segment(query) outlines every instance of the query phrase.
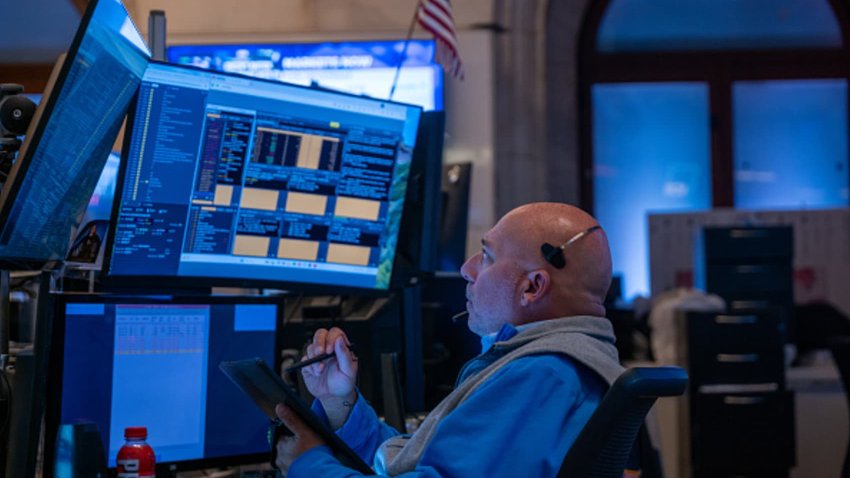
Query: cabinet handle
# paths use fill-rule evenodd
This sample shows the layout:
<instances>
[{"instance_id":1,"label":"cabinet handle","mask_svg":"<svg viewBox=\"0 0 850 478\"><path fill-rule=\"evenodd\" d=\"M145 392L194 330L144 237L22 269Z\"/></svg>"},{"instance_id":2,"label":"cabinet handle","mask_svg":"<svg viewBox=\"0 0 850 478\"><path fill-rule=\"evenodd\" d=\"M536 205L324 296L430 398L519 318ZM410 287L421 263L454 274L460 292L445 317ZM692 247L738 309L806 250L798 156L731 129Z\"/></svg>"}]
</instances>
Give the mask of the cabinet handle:
<instances>
[{"instance_id":1,"label":"cabinet handle","mask_svg":"<svg viewBox=\"0 0 850 478\"><path fill-rule=\"evenodd\" d=\"M741 396L724 396L723 403L729 405L754 405L764 403L766 399L763 397Z\"/></svg>"},{"instance_id":2,"label":"cabinet handle","mask_svg":"<svg viewBox=\"0 0 850 478\"><path fill-rule=\"evenodd\" d=\"M715 359L719 362L726 363L748 363L757 362L759 358L758 354L717 354Z\"/></svg>"},{"instance_id":3,"label":"cabinet handle","mask_svg":"<svg viewBox=\"0 0 850 478\"><path fill-rule=\"evenodd\" d=\"M740 324L752 324L757 322L758 317L754 315L742 315L738 316L732 315L719 315L715 317L715 322L718 324L731 324L735 325Z\"/></svg>"},{"instance_id":4,"label":"cabinet handle","mask_svg":"<svg viewBox=\"0 0 850 478\"><path fill-rule=\"evenodd\" d=\"M730 309L757 309L769 307L771 305L769 301L763 300L733 300L730 305Z\"/></svg>"},{"instance_id":5,"label":"cabinet handle","mask_svg":"<svg viewBox=\"0 0 850 478\"><path fill-rule=\"evenodd\" d=\"M730 237L735 238L758 238L767 236L767 231L758 229L732 229L730 232Z\"/></svg>"}]
</instances>

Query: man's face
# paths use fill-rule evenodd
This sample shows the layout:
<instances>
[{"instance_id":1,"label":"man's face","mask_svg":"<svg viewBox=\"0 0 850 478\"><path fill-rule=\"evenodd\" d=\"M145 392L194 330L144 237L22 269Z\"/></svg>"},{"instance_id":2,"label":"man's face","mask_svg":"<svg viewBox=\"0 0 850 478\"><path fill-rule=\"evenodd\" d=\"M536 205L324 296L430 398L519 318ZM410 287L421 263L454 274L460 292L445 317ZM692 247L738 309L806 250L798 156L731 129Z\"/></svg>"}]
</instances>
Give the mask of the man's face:
<instances>
[{"instance_id":1,"label":"man's face","mask_svg":"<svg viewBox=\"0 0 850 478\"><path fill-rule=\"evenodd\" d=\"M521 295L520 285L525 272L516 261L518 242L511 238L510 229L502 220L482 238L482 250L467 260L461 269L461 273L468 282L466 290L468 316L468 327L479 336L496 333L503 324L516 322L519 311L519 303Z\"/></svg>"}]
</instances>

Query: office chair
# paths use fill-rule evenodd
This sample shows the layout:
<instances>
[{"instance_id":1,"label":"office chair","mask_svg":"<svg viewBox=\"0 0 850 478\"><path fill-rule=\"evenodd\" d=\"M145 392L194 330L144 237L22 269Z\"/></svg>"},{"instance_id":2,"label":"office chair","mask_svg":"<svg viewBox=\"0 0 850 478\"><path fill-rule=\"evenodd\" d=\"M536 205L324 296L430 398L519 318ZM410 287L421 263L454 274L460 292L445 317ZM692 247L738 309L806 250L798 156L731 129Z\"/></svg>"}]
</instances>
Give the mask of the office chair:
<instances>
[{"instance_id":1,"label":"office chair","mask_svg":"<svg viewBox=\"0 0 850 478\"><path fill-rule=\"evenodd\" d=\"M613 384L565 457L558 474L558 478L621 478L628 459L646 415L658 397L681 395L685 390L688 379L684 369L677 367L639 367L626 370Z\"/></svg>"},{"instance_id":2,"label":"office chair","mask_svg":"<svg viewBox=\"0 0 850 478\"><path fill-rule=\"evenodd\" d=\"M850 336L844 336L830 339L830 349L832 353L834 361L838 369L839 373L845 392L845 396L850 409ZM850 477L850 442L849 440L842 470L841 477Z\"/></svg>"}]
</instances>

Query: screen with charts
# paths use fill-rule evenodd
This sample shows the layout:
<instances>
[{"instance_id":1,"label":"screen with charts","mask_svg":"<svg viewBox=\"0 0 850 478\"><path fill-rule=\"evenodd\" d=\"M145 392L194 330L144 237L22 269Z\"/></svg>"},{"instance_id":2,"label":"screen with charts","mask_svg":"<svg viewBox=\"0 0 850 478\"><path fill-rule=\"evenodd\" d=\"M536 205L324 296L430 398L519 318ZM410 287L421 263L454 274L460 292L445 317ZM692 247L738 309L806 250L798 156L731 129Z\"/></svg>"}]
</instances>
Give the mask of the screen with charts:
<instances>
[{"instance_id":1,"label":"screen with charts","mask_svg":"<svg viewBox=\"0 0 850 478\"><path fill-rule=\"evenodd\" d=\"M443 71L435 59L435 41L431 39L415 39L407 41L395 39L389 40L319 42L311 43L256 43L173 45L168 47L167 54L169 62L197 66L219 71L236 73L308 86L315 84L321 87L382 99L387 99L422 106L425 111L443 110ZM389 97L399 63L401 64L393 97Z\"/></svg>"},{"instance_id":2,"label":"screen with charts","mask_svg":"<svg viewBox=\"0 0 850 478\"><path fill-rule=\"evenodd\" d=\"M421 111L418 107L176 65L152 63L146 72L133 110L121 167L107 269L110 280L154 278L192 286L198 283L256 285L266 282L386 290L389 286L408 177Z\"/></svg>"},{"instance_id":3,"label":"screen with charts","mask_svg":"<svg viewBox=\"0 0 850 478\"><path fill-rule=\"evenodd\" d=\"M73 229L78 226L147 65L150 54L120 0L90 1L73 42L59 68L54 73L30 126L24 143L0 195L0 259L16 264L64 259Z\"/></svg>"},{"instance_id":4,"label":"screen with charts","mask_svg":"<svg viewBox=\"0 0 850 478\"><path fill-rule=\"evenodd\" d=\"M52 349L46 422L48 444L52 446L59 424L92 421L98 425L110 467L114 467L118 450L124 442L123 431L128 426L148 427L148 442L155 451L158 465L174 464L177 470L226 464L263 461L269 450L267 438L268 420L241 391L219 369L219 362L255 357L274 363L275 335L278 307L271 298L164 298L78 297L67 295L58 297Z\"/></svg>"}]
</instances>

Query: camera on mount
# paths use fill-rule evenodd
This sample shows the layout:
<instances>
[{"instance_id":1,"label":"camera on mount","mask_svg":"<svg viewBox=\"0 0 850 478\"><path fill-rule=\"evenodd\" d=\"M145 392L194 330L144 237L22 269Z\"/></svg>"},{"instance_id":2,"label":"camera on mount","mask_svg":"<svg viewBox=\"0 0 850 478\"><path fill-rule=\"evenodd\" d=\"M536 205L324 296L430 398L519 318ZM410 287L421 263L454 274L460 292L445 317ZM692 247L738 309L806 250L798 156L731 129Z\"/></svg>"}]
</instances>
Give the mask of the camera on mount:
<instances>
[{"instance_id":1,"label":"camera on mount","mask_svg":"<svg viewBox=\"0 0 850 478\"><path fill-rule=\"evenodd\" d=\"M22 94L24 90L23 85L13 84L0 84L0 183L5 182L14 161L22 143L19 137L25 135L36 110L36 106L34 102Z\"/></svg>"}]
</instances>

